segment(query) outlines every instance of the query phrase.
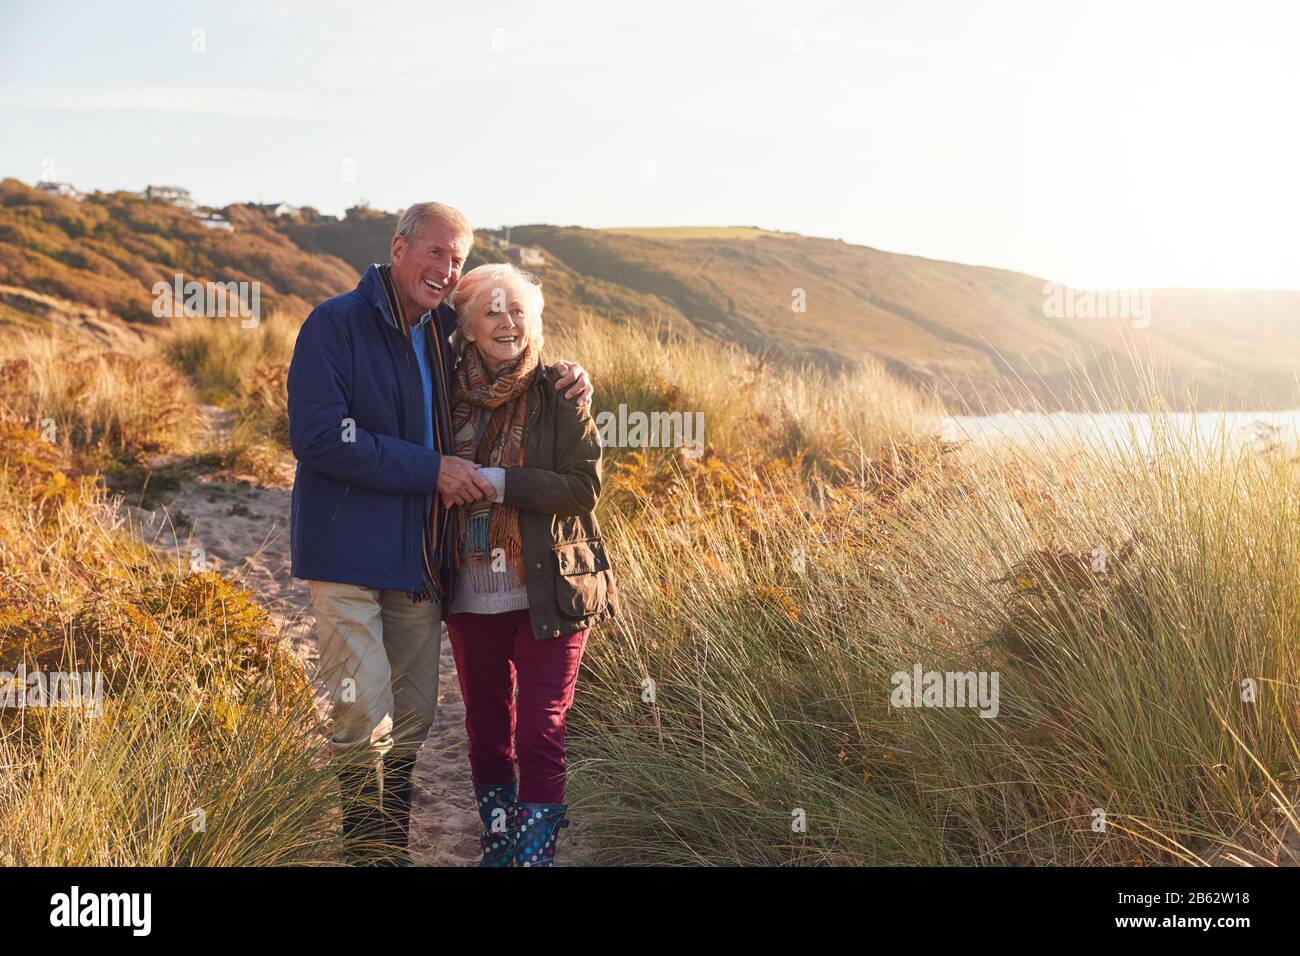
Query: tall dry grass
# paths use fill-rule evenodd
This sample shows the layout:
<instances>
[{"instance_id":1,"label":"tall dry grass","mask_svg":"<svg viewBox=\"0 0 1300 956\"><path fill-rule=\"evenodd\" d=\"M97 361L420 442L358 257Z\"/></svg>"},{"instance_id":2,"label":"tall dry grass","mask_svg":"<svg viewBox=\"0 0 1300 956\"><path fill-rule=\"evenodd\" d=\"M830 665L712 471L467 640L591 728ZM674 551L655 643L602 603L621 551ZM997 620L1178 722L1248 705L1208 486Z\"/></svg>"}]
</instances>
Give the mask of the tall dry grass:
<instances>
[{"instance_id":1,"label":"tall dry grass","mask_svg":"<svg viewBox=\"0 0 1300 956\"><path fill-rule=\"evenodd\" d=\"M780 367L706 340L668 338L652 328L586 325L547 341L547 356L580 359L596 380L596 410L704 412L706 448L697 456L674 449L609 448L601 510L623 596L622 616L591 640L570 725L571 793L597 862L686 864L1085 864L1286 862L1279 834L1297 829L1300 567L1295 449L1191 436L1153 405L1154 437L1116 446L1051 435L1019 445L953 446L934 437L937 406L870 365L839 377ZM67 454L30 436L5 446L0 479L0 632L6 660L35 646L56 657L95 647L116 678L110 721L54 710L0 723L0 856L40 861L276 862L330 858L322 830L330 791L292 672L265 647L256 607L221 582L159 565L120 534L102 500L42 454ZM166 353L207 400L221 402L266 436L283 424L283 387L265 373L287 362L291 335L196 326ZM998 673L998 717L984 719L974 708L894 708L892 675L922 670ZM76 435L132 434L91 415ZM190 810L212 806L207 839L187 828ZM214 820L236 821L212 838Z\"/></svg>"},{"instance_id":2,"label":"tall dry grass","mask_svg":"<svg viewBox=\"0 0 1300 956\"><path fill-rule=\"evenodd\" d=\"M270 617L247 594L218 576L160 558L128 532L97 479L68 474L66 456L34 432L6 426L0 429L0 701L0 821L0 863L26 865L247 865L330 861L337 850L327 824L333 797L309 682L302 666L279 641ZM20 689L23 672L102 674L102 707L46 706Z\"/></svg>"},{"instance_id":3,"label":"tall dry grass","mask_svg":"<svg viewBox=\"0 0 1300 956\"><path fill-rule=\"evenodd\" d=\"M922 401L889 381L876 381L855 409L817 415L793 449L759 430L718 428L725 451L712 460L653 462L641 457L614 463L603 518L623 596L623 615L591 641L571 722L575 794L593 823L597 859L609 863L830 864L1111 864L1287 861L1278 838L1296 827L1300 669L1294 626L1300 614L1300 548L1295 451L1192 438L1156 409L1153 441L1124 448L1046 437L1026 445L954 448L927 437ZM891 707L892 674L922 670L1000 674L998 717L963 708ZM613 357L596 377L599 394L650 396L688 354ZM730 418L772 417L784 396L775 384L756 388ZM806 448L832 447L817 460L843 461L845 448L862 448L863 469L806 469ZM706 354L693 396L731 398Z\"/></svg>"},{"instance_id":4,"label":"tall dry grass","mask_svg":"<svg viewBox=\"0 0 1300 956\"><path fill-rule=\"evenodd\" d=\"M262 318L255 326L246 329L239 318L186 318L178 320L158 344L158 356L191 380L199 400L235 413L232 426L219 448L214 449L229 466L269 479L273 476L275 459L283 457L288 445L287 396L287 373L299 326L298 319L277 310Z\"/></svg>"},{"instance_id":5,"label":"tall dry grass","mask_svg":"<svg viewBox=\"0 0 1300 956\"><path fill-rule=\"evenodd\" d=\"M162 355L190 377L202 401L232 407L240 402L266 366L287 365L292 356L300 321L285 313L277 311L270 313L247 329L238 317L216 318L194 317L178 319L160 345Z\"/></svg>"},{"instance_id":6,"label":"tall dry grass","mask_svg":"<svg viewBox=\"0 0 1300 956\"><path fill-rule=\"evenodd\" d=\"M806 475L833 481L862 475L875 460L892 455L898 447L926 440L932 423L942 410L935 399L899 385L877 362L867 361L846 374L835 374L813 367L791 367L753 356L738 347L700 337L682 337L651 326L610 324L587 319L545 340L549 359L567 358L579 361L590 373L596 385L593 412L617 415L620 404L629 411L702 413L707 456L760 467L773 462L794 466ZM635 449L605 448L607 456L616 462ZM666 462L669 457L641 454L639 460Z\"/></svg>"},{"instance_id":7,"label":"tall dry grass","mask_svg":"<svg viewBox=\"0 0 1300 956\"><path fill-rule=\"evenodd\" d=\"M206 865L332 862L339 851L328 820L336 800L310 684L302 665L279 643L271 618L246 593L218 576L156 555L126 526L93 468L190 448L194 415L189 380L148 356L113 354L52 332L5 337L0 351L0 865ZM99 674L104 697L94 706L46 706L30 674Z\"/></svg>"},{"instance_id":8,"label":"tall dry grass","mask_svg":"<svg viewBox=\"0 0 1300 956\"><path fill-rule=\"evenodd\" d=\"M50 331L10 332L0 338L0 420L37 429L44 438L69 451L107 461L134 461L147 454L186 448L193 436L194 417L189 382L166 365L148 356L109 352L74 337Z\"/></svg>"}]
</instances>

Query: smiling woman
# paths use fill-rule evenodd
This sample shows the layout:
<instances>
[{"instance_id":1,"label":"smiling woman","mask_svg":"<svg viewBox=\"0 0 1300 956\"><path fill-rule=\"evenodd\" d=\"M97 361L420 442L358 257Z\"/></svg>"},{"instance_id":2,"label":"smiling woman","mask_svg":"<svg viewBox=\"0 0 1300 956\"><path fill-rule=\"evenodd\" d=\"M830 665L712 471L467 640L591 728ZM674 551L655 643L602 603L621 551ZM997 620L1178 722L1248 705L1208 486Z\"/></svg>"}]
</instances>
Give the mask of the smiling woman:
<instances>
[{"instance_id":1,"label":"smiling woman","mask_svg":"<svg viewBox=\"0 0 1300 956\"><path fill-rule=\"evenodd\" d=\"M459 325L452 342L460 357L452 393L452 430L456 455L476 464L495 492L488 500L458 506L449 513L456 572L447 626L466 707L466 725L475 801L483 823L482 866L550 867L566 817L564 725L577 682L580 661L592 626L613 616L618 601L612 573L594 512L601 487L601 442L588 408L556 393L557 373L541 364L543 294L538 279L507 264L487 264L463 276L452 298Z\"/></svg>"},{"instance_id":2,"label":"smiling woman","mask_svg":"<svg viewBox=\"0 0 1300 956\"><path fill-rule=\"evenodd\" d=\"M461 279L451 303L458 314L458 329L452 340L454 348L460 353L468 343L474 344L488 369L493 373L503 363L517 359L531 341L539 349L542 341L542 314L545 302L540 283L536 277L509 264L493 264L479 266Z\"/></svg>"}]
</instances>

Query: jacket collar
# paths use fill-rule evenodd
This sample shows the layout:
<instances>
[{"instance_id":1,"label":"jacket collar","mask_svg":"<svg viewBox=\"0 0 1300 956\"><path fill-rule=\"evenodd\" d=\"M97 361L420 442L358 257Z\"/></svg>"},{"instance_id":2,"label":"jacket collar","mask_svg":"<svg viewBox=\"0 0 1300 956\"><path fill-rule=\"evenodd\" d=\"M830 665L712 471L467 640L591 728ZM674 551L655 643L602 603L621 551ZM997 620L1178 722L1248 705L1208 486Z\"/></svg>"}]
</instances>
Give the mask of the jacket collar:
<instances>
[{"instance_id":1,"label":"jacket collar","mask_svg":"<svg viewBox=\"0 0 1300 956\"><path fill-rule=\"evenodd\" d=\"M401 330L396 318L390 310L379 273L380 264L372 263L367 269L360 280L357 290L367 302L377 309L386 323L394 329ZM422 326L431 319L433 312L427 312L416 322L416 327ZM437 307L439 314L455 315L444 302Z\"/></svg>"},{"instance_id":2,"label":"jacket collar","mask_svg":"<svg viewBox=\"0 0 1300 956\"><path fill-rule=\"evenodd\" d=\"M399 328L395 317L390 313L379 272L379 264L373 263L367 268L358 285L357 290L367 302L378 311L386 323L395 328Z\"/></svg>"}]
</instances>

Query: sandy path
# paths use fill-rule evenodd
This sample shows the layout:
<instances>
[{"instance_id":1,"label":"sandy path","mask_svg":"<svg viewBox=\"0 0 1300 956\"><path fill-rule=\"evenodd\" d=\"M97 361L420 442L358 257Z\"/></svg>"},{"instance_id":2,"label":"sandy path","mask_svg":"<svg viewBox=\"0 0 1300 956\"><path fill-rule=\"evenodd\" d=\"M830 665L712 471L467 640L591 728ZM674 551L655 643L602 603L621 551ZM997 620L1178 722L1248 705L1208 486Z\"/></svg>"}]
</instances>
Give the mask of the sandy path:
<instances>
[{"instance_id":1,"label":"sandy path","mask_svg":"<svg viewBox=\"0 0 1300 956\"><path fill-rule=\"evenodd\" d=\"M255 594L274 618L281 635L310 667L318 658L309 592L305 583L291 578L289 528L291 488L200 479L188 481L155 510L145 510L125 501L123 508L144 540L189 565L193 548L202 548L210 567L238 581ZM442 636L438 715L417 760L411 848L417 862L429 865L465 865L478 862L480 825L474 808L464 732L464 712L451 651L444 627ZM204 408L206 439L214 442L228 425L228 418L217 409Z\"/></svg>"}]
</instances>

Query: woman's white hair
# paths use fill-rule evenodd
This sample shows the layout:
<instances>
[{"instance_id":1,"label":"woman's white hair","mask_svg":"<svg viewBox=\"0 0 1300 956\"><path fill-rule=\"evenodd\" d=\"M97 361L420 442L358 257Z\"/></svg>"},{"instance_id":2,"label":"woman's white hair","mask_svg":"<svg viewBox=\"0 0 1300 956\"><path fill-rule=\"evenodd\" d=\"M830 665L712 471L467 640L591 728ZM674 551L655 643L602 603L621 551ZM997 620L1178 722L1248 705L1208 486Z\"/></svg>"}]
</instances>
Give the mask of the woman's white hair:
<instances>
[{"instance_id":1,"label":"woman's white hair","mask_svg":"<svg viewBox=\"0 0 1300 956\"><path fill-rule=\"evenodd\" d=\"M544 307L544 298L540 280L537 276L519 269L511 263L490 263L479 266L460 277L452 291L449 302L457 314L457 330L450 339L456 352L462 351L467 343L462 333L471 316L481 308L484 299L498 290L503 290L506 284L514 279L521 285L532 302L535 319L525 331L533 339L540 342L542 335L541 318Z\"/></svg>"}]
</instances>

